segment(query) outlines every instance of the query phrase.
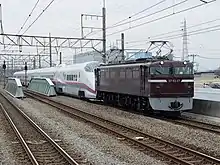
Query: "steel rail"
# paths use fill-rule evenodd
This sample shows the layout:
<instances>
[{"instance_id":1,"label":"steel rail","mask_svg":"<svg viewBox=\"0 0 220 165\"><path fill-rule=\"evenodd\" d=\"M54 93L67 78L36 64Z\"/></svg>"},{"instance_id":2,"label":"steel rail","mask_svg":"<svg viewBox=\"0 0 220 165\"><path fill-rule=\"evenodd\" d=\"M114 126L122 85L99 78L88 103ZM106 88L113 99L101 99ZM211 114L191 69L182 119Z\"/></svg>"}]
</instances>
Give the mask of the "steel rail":
<instances>
[{"instance_id":1,"label":"steel rail","mask_svg":"<svg viewBox=\"0 0 220 165\"><path fill-rule=\"evenodd\" d=\"M193 165L193 163L196 163L204 161L202 160L210 161L213 163L220 164L220 160L216 158L207 155L179 145L165 140L160 139L154 136L147 134L126 126L107 120L89 113L83 111L73 107L53 100L49 98L39 94L28 91L29 92L25 91L26 95L27 95L38 100L42 102L50 105L56 108L75 116L87 122L89 122L101 128L114 133L114 134L129 140L130 142L134 143L139 146L143 146L143 147L148 149L161 156L166 157L177 163L188 165ZM151 140L154 144L150 145L131 138L123 134L116 131L119 127L130 132L136 133L136 134L144 136L144 137L151 138ZM89 120L86 116L88 116L96 119L113 126L118 128L111 129L103 125L98 123L93 120ZM164 150L163 151L164 145L167 146L167 145L171 146L171 149L173 148L176 150L170 150L166 153L168 151ZM180 154L175 155L174 153L178 152L182 151L186 153L182 155ZM191 157L186 157L187 154L192 154ZM188 160L186 159L191 159L193 158L198 159L196 160ZM73 110L74 110L81 114L76 114ZM163 144L162 147L161 149L161 144ZM186 156L181 158L181 156L185 156L184 155ZM159 144L160 146L157 145Z\"/></svg>"},{"instance_id":2,"label":"steel rail","mask_svg":"<svg viewBox=\"0 0 220 165\"><path fill-rule=\"evenodd\" d=\"M72 165L79 165L73 158L69 156L69 154L64 151L51 137L50 139L50 136L45 133L36 123L32 120L18 107L10 100L2 93L0 94L17 110L31 125L45 138L49 141L52 145L65 159L66 160Z\"/></svg>"},{"instance_id":3,"label":"steel rail","mask_svg":"<svg viewBox=\"0 0 220 165\"><path fill-rule=\"evenodd\" d=\"M15 125L5 109L1 103L0 102L0 106L3 111L4 114L6 118L9 122L10 125L14 131L21 143L28 156L31 161L33 165L39 165L36 159L30 149L22 136Z\"/></svg>"},{"instance_id":4,"label":"steel rail","mask_svg":"<svg viewBox=\"0 0 220 165\"><path fill-rule=\"evenodd\" d=\"M177 124L187 126L198 129L207 131L213 133L220 134L220 126L212 124L210 124L198 121L192 120L181 118L178 120L171 120L163 119L166 121Z\"/></svg>"}]
</instances>

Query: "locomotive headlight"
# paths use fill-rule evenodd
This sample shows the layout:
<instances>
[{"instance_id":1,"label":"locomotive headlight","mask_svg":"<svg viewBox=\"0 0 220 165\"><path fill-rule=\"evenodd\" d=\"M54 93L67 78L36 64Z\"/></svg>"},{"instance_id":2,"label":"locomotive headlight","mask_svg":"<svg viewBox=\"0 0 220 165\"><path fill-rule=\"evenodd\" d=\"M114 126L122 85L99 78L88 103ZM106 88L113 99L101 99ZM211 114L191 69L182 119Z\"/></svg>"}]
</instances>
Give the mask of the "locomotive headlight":
<instances>
[{"instance_id":1,"label":"locomotive headlight","mask_svg":"<svg viewBox=\"0 0 220 165\"><path fill-rule=\"evenodd\" d=\"M184 61L184 65L188 64L186 63L188 62Z\"/></svg>"},{"instance_id":2,"label":"locomotive headlight","mask_svg":"<svg viewBox=\"0 0 220 165\"><path fill-rule=\"evenodd\" d=\"M159 63L162 65L165 63L162 61Z\"/></svg>"}]
</instances>

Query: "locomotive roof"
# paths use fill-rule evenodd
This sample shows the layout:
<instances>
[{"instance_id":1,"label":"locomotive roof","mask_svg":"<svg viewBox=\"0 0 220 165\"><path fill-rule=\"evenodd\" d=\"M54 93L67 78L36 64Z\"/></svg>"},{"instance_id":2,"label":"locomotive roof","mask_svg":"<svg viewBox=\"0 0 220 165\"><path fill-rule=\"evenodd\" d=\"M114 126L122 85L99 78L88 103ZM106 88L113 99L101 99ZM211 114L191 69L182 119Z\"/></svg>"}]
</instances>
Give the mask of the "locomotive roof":
<instances>
[{"instance_id":1,"label":"locomotive roof","mask_svg":"<svg viewBox=\"0 0 220 165\"><path fill-rule=\"evenodd\" d=\"M62 65L54 67L44 68L37 69L31 70L27 70L27 72L28 74L33 73L53 73L59 70L60 72L60 70L64 71L75 69L85 69L83 68L89 64L98 63L98 61L91 61L89 62L80 63L69 65ZM25 70L17 72L15 72L14 75L24 74L25 72Z\"/></svg>"},{"instance_id":2,"label":"locomotive roof","mask_svg":"<svg viewBox=\"0 0 220 165\"><path fill-rule=\"evenodd\" d=\"M107 68L122 67L126 67L124 66L128 67L131 66L131 67L143 65L148 66L157 66L161 65L161 62L163 61L162 67L163 66L169 66L171 65L175 67L176 66L192 66L194 65L190 62L187 62L187 64L184 64L184 61L179 61L163 60L157 61L159 60L151 62L143 62L139 63L141 62L137 63L139 62L135 63L137 62L133 63L120 63L114 64L100 65L99 69L100 68Z\"/></svg>"}]
</instances>

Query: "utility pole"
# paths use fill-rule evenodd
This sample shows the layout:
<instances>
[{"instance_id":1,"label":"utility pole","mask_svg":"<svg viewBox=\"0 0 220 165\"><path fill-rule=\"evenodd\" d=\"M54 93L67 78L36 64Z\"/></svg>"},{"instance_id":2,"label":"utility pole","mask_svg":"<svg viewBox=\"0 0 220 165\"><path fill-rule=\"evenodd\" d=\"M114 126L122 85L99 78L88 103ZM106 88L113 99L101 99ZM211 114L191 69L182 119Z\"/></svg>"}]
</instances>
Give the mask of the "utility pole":
<instances>
[{"instance_id":1,"label":"utility pole","mask_svg":"<svg viewBox=\"0 0 220 165\"><path fill-rule=\"evenodd\" d=\"M39 63L39 68L41 68L41 57L39 52L38 51L38 47L35 48L37 48L37 52Z\"/></svg>"},{"instance_id":2,"label":"utility pole","mask_svg":"<svg viewBox=\"0 0 220 165\"><path fill-rule=\"evenodd\" d=\"M50 67L52 67L52 52L51 39L51 34L49 32L49 47L50 61Z\"/></svg>"},{"instance_id":3,"label":"utility pole","mask_svg":"<svg viewBox=\"0 0 220 165\"><path fill-rule=\"evenodd\" d=\"M11 59L11 71L15 70L14 69L14 61L15 60Z\"/></svg>"},{"instance_id":4,"label":"utility pole","mask_svg":"<svg viewBox=\"0 0 220 165\"><path fill-rule=\"evenodd\" d=\"M195 61L195 57L200 55L192 54L190 55L187 56L189 57L193 57L193 64Z\"/></svg>"},{"instance_id":5,"label":"utility pole","mask_svg":"<svg viewBox=\"0 0 220 165\"><path fill-rule=\"evenodd\" d=\"M121 49L122 53L122 61L126 60L125 59L124 50L124 33L122 33L121 36L121 47L122 51Z\"/></svg>"},{"instance_id":6,"label":"utility pole","mask_svg":"<svg viewBox=\"0 0 220 165\"><path fill-rule=\"evenodd\" d=\"M75 51L73 59L73 63L76 63L76 58L77 52L75 47Z\"/></svg>"},{"instance_id":7,"label":"utility pole","mask_svg":"<svg viewBox=\"0 0 220 165\"><path fill-rule=\"evenodd\" d=\"M3 64L4 76L4 88L3 86L4 90L6 85L6 79L5 81L6 77L6 67L5 60Z\"/></svg>"},{"instance_id":8,"label":"utility pole","mask_svg":"<svg viewBox=\"0 0 220 165\"><path fill-rule=\"evenodd\" d=\"M36 69L36 60L34 55L33 64L33 69Z\"/></svg>"},{"instance_id":9,"label":"utility pole","mask_svg":"<svg viewBox=\"0 0 220 165\"><path fill-rule=\"evenodd\" d=\"M187 40L187 30L186 23L186 19L184 19L183 35L183 42L182 57L181 59L182 61L185 60L185 57L188 57L188 48L187 43L188 45Z\"/></svg>"},{"instance_id":10,"label":"utility pole","mask_svg":"<svg viewBox=\"0 0 220 165\"><path fill-rule=\"evenodd\" d=\"M105 0L103 0L103 7L102 11L103 19L103 63L106 63L106 11L105 4Z\"/></svg>"},{"instance_id":11,"label":"utility pole","mask_svg":"<svg viewBox=\"0 0 220 165\"><path fill-rule=\"evenodd\" d=\"M193 61L193 69L194 67L195 61L195 57L200 55L192 54L192 55L188 55L188 57L192 57L193 58L192 63Z\"/></svg>"},{"instance_id":12,"label":"utility pole","mask_svg":"<svg viewBox=\"0 0 220 165\"><path fill-rule=\"evenodd\" d=\"M4 34L3 23L2 10L2 6L0 3L0 23L1 33ZM4 45L4 36L2 36L2 42ZM4 50L6 48L5 44L4 46Z\"/></svg>"},{"instance_id":13,"label":"utility pole","mask_svg":"<svg viewBox=\"0 0 220 165\"><path fill-rule=\"evenodd\" d=\"M60 52L60 64L62 64L62 52Z\"/></svg>"},{"instance_id":14,"label":"utility pole","mask_svg":"<svg viewBox=\"0 0 220 165\"><path fill-rule=\"evenodd\" d=\"M25 62L25 87L27 87L27 62Z\"/></svg>"}]
</instances>

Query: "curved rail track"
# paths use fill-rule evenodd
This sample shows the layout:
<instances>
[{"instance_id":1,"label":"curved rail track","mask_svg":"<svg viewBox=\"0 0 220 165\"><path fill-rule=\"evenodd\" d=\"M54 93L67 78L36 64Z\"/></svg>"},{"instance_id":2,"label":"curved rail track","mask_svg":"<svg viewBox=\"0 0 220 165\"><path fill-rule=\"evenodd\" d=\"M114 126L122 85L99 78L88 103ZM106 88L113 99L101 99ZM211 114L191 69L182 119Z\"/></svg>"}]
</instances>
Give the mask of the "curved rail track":
<instances>
[{"instance_id":1,"label":"curved rail track","mask_svg":"<svg viewBox=\"0 0 220 165\"><path fill-rule=\"evenodd\" d=\"M50 105L56 108L69 114L70 115L88 123L89 123L105 132L117 137L128 145L137 149L149 155L156 157L161 160L168 164L194 165L209 165L220 164L220 160L215 158L193 150L161 139L139 131L129 127L107 120L89 113L80 110L71 106L63 105L65 104L52 100L51 98L43 96L39 94L25 91L26 95L42 102Z\"/></svg>"},{"instance_id":2,"label":"curved rail track","mask_svg":"<svg viewBox=\"0 0 220 165\"><path fill-rule=\"evenodd\" d=\"M17 137L22 145L28 156L32 164L36 165L45 164L65 164L78 165L78 163L69 156L55 141L51 138L36 124L21 110L3 94L1 92L0 97L0 99L2 103L0 106L6 118L9 122Z\"/></svg>"}]
</instances>

